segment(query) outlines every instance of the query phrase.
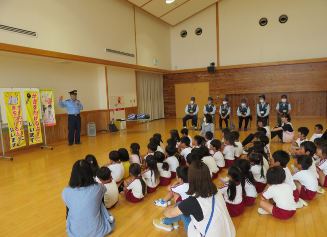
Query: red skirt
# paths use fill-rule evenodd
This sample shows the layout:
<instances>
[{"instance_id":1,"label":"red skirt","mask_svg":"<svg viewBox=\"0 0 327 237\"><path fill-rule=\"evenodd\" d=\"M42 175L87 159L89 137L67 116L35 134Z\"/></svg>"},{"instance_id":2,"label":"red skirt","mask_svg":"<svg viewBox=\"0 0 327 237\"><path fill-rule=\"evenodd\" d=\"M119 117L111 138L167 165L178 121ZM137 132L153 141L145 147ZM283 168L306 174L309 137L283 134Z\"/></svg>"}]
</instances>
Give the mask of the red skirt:
<instances>
[{"instance_id":1,"label":"red skirt","mask_svg":"<svg viewBox=\"0 0 327 237\"><path fill-rule=\"evenodd\" d=\"M176 172L171 172L171 178L175 178L176 176Z\"/></svg>"},{"instance_id":2,"label":"red skirt","mask_svg":"<svg viewBox=\"0 0 327 237\"><path fill-rule=\"evenodd\" d=\"M295 214L296 210L291 211L282 209L277 207L278 206L274 206L272 210L272 212L273 216L274 216L279 219L286 219L290 218Z\"/></svg>"},{"instance_id":3,"label":"red skirt","mask_svg":"<svg viewBox=\"0 0 327 237\"><path fill-rule=\"evenodd\" d=\"M293 192L293 194L295 202L298 202L299 200L299 196L300 196L298 191L296 188Z\"/></svg>"},{"instance_id":4,"label":"red skirt","mask_svg":"<svg viewBox=\"0 0 327 237\"><path fill-rule=\"evenodd\" d=\"M186 165L186 162L184 158L185 157L181 157L181 165Z\"/></svg>"},{"instance_id":5,"label":"red skirt","mask_svg":"<svg viewBox=\"0 0 327 237\"><path fill-rule=\"evenodd\" d=\"M219 173L226 167L221 167L217 166L219 169L218 173Z\"/></svg>"},{"instance_id":6,"label":"red skirt","mask_svg":"<svg viewBox=\"0 0 327 237\"><path fill-rule=\"evenodd\" d=\"M226 202L226 205L228 210L231 217L235 217L240 215L244 210L244 205L243 201L239 204L233 204Z\"/></svg>"},{"instance_id":7,"label":"red skirt","mask_svg":"<svg viewBox=\"0 0 327 237\"><path fill-rule=\"evenodd\" d=\"M227 168L231 165L234 164L235 160L229 160L225 159L225 168Z\"/></svg>"},{"instance_id":8,"label":"red skirt","mask_svg":"<svg viewBox=\"0 0 327 237\"><path fill-rule=\"evenodd\" d=\"M235 161L240 159L240 157L234 156L235 160Z\"/></svg>"},{"instance_id":9,"label":"red skirt","mask_svg":"<svg viewBox=\"0 0 327 237\"><path fill-rule=\"evenodd\" d=\"M263 191L267 185L267 183L255 182L255 185L257 193L259 193Z\"/></svg>"},{"instance_id":10,"label":"red skirt","mask_svg":"<svg viewBox=\"0 0 327 237\"><path fill-rule=\"evenodd\" d=\"M243 200L244 206L252 206L254 203L256 198L255 197L243 196Z\"/></svg>"},{"instance_id":11,"label":"red skirt","mask_svg":"<svg viewBox=\"0 0 327 237\"><path fill-rule=\"evenodd\" d=\"M131 202L134 203L140 202L140 201L144 199L142 198L140 199L135 197L132 192L132 190L129 190L126 194L126 199Z\"/></svg>"},{"instance_id":12,"label":"red skirt","mask_svg":"<svg viewBox=\"0 0 327 237\"><path fill-rule=\"evenodd\" d=\"M312 191L307 189L302 185L300 193L300 198L306 200L312 200L315 196L317 192Z\"/></svg>"},{"instance_id":13,"label":"red skirt","mask_svg":"<svg viewBox=\"0 0 327 237\"><path fill-rule=\"evenodd\" d=\"M153 193L155 190L156 192L156 190L158 186L154 187L154 188L147 186L147 193Z\"/></svg>"},{"instance_id":14,"label":"red skirt","mask_svg":"<svg viewBox=\"0 0 327 237\"><path fill-rule=\"evenodd\" d=\"M216 179L218 176L219 171L216 173L212 173L212 180Z\"/></svg>"},{"instance_id":15,"label":"red skirt","mask_svg":"<svg viewBox=\"0 0 327 237\"><path fill-rule=\"evenodd\" d=\"M165 186L171 183L172 178L170 177L171 178L160 177L160 181L159 186Z\"/></svg>"}]
</instances>

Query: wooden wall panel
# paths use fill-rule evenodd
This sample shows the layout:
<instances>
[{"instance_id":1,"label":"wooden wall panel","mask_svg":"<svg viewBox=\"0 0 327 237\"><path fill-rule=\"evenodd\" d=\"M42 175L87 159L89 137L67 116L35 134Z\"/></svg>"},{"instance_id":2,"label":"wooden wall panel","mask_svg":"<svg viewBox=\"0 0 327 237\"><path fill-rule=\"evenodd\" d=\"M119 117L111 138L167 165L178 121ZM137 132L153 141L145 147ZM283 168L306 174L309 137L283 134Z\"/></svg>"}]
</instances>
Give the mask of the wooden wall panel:
<instances>
[{"instance_id":1,"label":"wooden wall panel","mask_svg":"<svg viewBox=\"0 0 327 237\"><path fill-rule=\"evenodd\" d=\"M303 113L309 116L318 116L321 114L326 115L326 103L325 94L318 93L318 91L327 91L327 62L321 62L317 63L313 63L260 67L219 70L214 73L200 72L194 72L174 74L164 74L164 93L165 117L175 117L175 84L198 82L209 82L210 88L210 94L214 99L214 104L220 105L224 94L254 94L251 96L249 95L249 100L258 101L255 95L273 93L277 93L276 96L272 95L271 101L274 105L280 99L280 95L284 93L290 94L290 92L295 92L291 99L294 100L299 107L294 108L297 114ZM314 101L319 104L311 103L306 103L311 105L307 108L304 106L306 101ZM319 107L322 111L318 112ZM219 96L219 101L216 97Z\"/></svg>"},{"instance_id":2,"label":"wooden wall panel","mask_svg":"<svg viewBox=\"0 0 327 237\"><path fill-rule=\"evenodd\" d=\"M135 107L129 107L125 108L125 118L127 118L129 114L134 113L134 114L138 114L138 108L137 106ZM126 122L126 128L129 128L139 124L140 123L136 121L134 122Z\"/></svg>"},{"instance_id":3,"label":"wooden wall panel","mask_svg":"<svg viewBox=\"0 0 327 237\"><path fill-rule=\"evenodd\" d=\"M98 133L102 130L109 130L107 122L108 120L108 110L97 110L95 111L89 111L81 112L81 135L87 134L87 123L92 122L96 123L96 129ZM47 143L69 138L68 137L68 114L57 114L56 117L56 125L54 126L46 127ZM9 151L10 149L9 141L9 137L8 133L3 133L5 152ZM27 145L19 150L29 148L33 146L41 146L41 144L32 145L32 146L28 145L28 134L26 129L25 131L25 138L27 142ZM2 154L2 148L0 145L0 151ZM42 128L42 136L43 134L43 126ZM68 145L68 140L67 143ZM82 140L83 143L83 139Z\"/></svg>"}]
</instances>

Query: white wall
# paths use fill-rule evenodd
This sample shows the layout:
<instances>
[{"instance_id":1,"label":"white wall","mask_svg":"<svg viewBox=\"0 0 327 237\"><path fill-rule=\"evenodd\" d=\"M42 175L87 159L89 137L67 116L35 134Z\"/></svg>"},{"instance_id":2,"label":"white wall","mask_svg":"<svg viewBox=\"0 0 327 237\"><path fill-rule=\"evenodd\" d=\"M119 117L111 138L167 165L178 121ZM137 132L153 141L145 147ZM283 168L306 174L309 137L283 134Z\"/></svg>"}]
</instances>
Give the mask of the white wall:
<instances>
[{"instance_id":1,"label":"white wall","mask_svg":"<svg viewBox=\"0 0 327 237\"><path fill-rule=\"evenodd\" d=\"M276 0L272 1L266 0L224 0L219 2L220 49L220 58L221 66L279 61L318 58L327 56L326 38L327 38L327 1L323 0ZM285 24L279 23L279 16L283 14L288 15L289 19ZM268 24L263 27L259 25L259 20L265 16L268 20Z\"/></svg>"},{"instance_id":2,"label":"white wall","mask_svg":"<svg viewBox=\"0 0 327 237\"><path fill-rule=\"evenodd\" d=\"M197 14L174 27L171 28L171 44L172 70L178 70L196 68L201 68L209 66L211 62L215 62L217 65L217 61L216 18L216 5L214 5ZM198 36L195 34L195 30L199 27L203 29L202 35ZM181 30L185 30L188 32L187 37L183 38L180 36Z\"/></svg>"},{"instance_id":3,"label":"white wall","mask_svg":"<svg viewBox=\"0 0 327 237\"><path fill-rule=\"evenodd\" d=\"M68 92L75 89L78 90L78 99L80 100L84 107L83 111L89 111L94 110L107 109L107 105L100 105L101 94L106 95L105 87L99 89L98 82L98 72L97 65L93 65L84 63L57 63L40 57L30 56L22 56L10 53L0 53L0 75L1 87L14 87L18 88L31 87L43 89L54 89L55 108L56 114L66 113L66 110L58 106L59 96L64 95L64 100L70 98Z\"/></svg>"},{"instance_id":4,"label":"white wall","mask_svg":"<svg viewBox=\"0 0 327 237\"><path fill-rule=\"evenodd\" d=\"M153 16L138 8L135 8L136 36L137 47L138 57L138 65L163 69L171 70L171 53L170 30L170 26L162 21ZM154 63L155 59L159 62L156 66Z\"/></svg>"}]
</instances>

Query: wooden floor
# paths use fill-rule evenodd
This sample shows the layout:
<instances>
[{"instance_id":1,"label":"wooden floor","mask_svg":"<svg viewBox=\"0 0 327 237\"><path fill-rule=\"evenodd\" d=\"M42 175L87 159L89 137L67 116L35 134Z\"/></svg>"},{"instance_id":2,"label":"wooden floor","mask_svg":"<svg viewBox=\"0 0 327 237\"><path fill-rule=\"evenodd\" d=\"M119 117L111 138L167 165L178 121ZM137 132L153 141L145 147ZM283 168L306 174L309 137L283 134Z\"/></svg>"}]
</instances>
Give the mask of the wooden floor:
<instances>
[{"instance_id":1,"label":"wooden floor","mask_svg":"<svg viewBox=\"0 0 327 237\"><path fill-rule=\"evenodd\" d=\"M121 137L119 133L99 134L95 137L82 137L82 145L67 146L67 141L63 141L52 143L54 150L42 150L38 147L26 150L7 153L14 157L14 161L0 159L0 237L17 236L66 236L65 211L65 206L61 198L61 191L67 186L73 163L79 159L84 159L87 154L95 155L100 165L108 161L108 155L111 150L117 150L124 147L128 149L132 142L138 142L141 146L141 152L145 153L149 138L155 133L161 133L165 142L169 137L169 131L175 128L179 130L183 127L181 119L167 119L150 122L150 132L146 131L146 123L124 131ZM282 221L268 215L259 215L257 211L259 196L252 207L246 207L243 214L232 219L237 230L237 236L298 236L327 236L327 192L326 195L317 194L313 200L308 202L309 206L297 210L296 214L290 220ZM170 232L155 228L152 223L153 219L162 217L164 208L155 206L152 201L164 197L166 188L161 186L155 193L147 195L141 203L133 204L120 197L119 203L111 212L116 217L116 229L108 236L186 236L186 232L180 220L181 228ZM301 126L307 126L310 130L309 138L313 133L314 124L320 123L327 129L327 119L323 117L306 117L302 118L293 118L293 125L295 129ZM276 139L271 143L271 151L273 152L279 149L287 149L289 145L278 143ZM254 128L247 132L240 132L242 141ZM221 140L221 132L216 129L216 138ZM218 186L223 185L217 178L214 183ZM200 132L190 131L192 137ZM220 176L224 176L227 172L224 170ZM235 123L238 118L233 118ZM277 121L273 117L271 121Z\"/></svg>"}]
</instances>

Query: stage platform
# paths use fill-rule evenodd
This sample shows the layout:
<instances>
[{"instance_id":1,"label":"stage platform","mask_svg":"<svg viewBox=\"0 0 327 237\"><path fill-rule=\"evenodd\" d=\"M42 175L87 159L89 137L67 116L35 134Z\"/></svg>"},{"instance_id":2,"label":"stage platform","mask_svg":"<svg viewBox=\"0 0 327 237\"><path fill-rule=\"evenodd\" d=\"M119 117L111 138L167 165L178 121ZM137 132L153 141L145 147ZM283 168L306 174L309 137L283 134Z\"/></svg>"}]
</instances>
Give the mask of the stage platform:
<instances>
[{"instance_id":1,"label":"stage platform","mask_svg":"<svg viewBox=\"0 0 327 237\"><path fill-rule=\"evenodd\" d=\"M129 149L131 143L136 142L140 144L142 154L146 153L149 140L154 133L161 133L165 146L171 129L182 130L182 119L162 119L150 122L148 132L146 123L138 125L123 131L121 136L119 132L104 134L99 134L95 137L81 136L82 145L74 145L69 147L66 140L50 143L54 150L41 150L39 145L29 149L13 151L5 154L14 157L14 161L0 159L0 236L6 237L17 236L52 236L57 237L66 236L65 206L61 198L61 192L68 184L72 166L77 159L84 159L87 154L94 154L100 166L109 161L109 152L121 148ZM238 217L232 218L237 232L237 236L274 236L278 237L285 236L289 237L294 236L298 237L307 236L327 236L327 194L323 195L317 194L315 198L308 202L308 206L298 210L292 218L285 221L277 219L269 215L261 215L257 212L260 195L252 207L246 207L244 213ZM152 223L153 219L162 217L165 208L154 206L153 201L164 197L167 192L165 187L159 187L155 193L148 194L142 202L135 204L128 202L121 195L117 206L110 211L116 217L116 227L110 236L187 236L186 232L180 220L180 229L169 232L155 228ZM310 131L309 138L313 135L315 124L320 123L327 129L327 119L323 117L292 117L292 123L296 131L299 126L307 126ZM275 138L271 144L271 152L281 149L287 150L290 145L281 143ZM255 132L255 121L252 121L252 130L239 132L241 141L250 133ZM215 137L221 140L221 131L216 129ZM271 127L276 125L276 117L271 117ZM193 130L189 132L192 137L201 132ZM217 178L215 182L218 188L222 184ZM218 175L225 177L226 169ZM237 116L232 120L237 127ZM290 166L295 160L291 159Z\"/></svg>"}]
</instances>

